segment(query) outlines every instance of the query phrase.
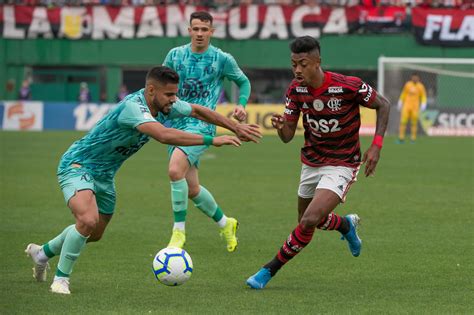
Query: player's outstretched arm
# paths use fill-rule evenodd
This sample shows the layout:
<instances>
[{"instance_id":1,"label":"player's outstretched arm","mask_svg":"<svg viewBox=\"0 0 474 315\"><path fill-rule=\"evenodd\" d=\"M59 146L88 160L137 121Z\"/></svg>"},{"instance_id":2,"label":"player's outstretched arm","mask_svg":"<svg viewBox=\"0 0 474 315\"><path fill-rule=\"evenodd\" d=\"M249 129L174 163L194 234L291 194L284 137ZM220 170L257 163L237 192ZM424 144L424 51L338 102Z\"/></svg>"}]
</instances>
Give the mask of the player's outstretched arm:
<instances>
[{"instance_id":1,"label":"player's outstretched arm","mask_svg":"<svg viewBox=\"0 0 474 315\"><path fill-rule=\"evenodd\" d=\"M380 151L382 147L383 143L383 139L385 132L387 128L390 109L390 103L386 98L379 94L378 93L371 107L376 110L376 129L373 142L369 149L365 152L363 157L362 162L366 164L364 172L365 176L375 175L375 171L380 155Z\"/></svg>"},{"instance_id":2,"label":"player's outstretched arm","mask_svg":"<svg viewBox=\"0 0 474 315\"><path fill-rule=\"evenodd\" d=\"M254 124L244 124L238 123L226 117L203 106L195 104L191 104L192 108L191 116L197 119L202 120L215 125L220 126L229 130L235 133L240 140L245 141L250 141L258 143L258 139L262 137L258 125Z\"/></svg>"},{"instance_id":3,"label":"player's outstretched arm","mask_svg":"<svg viewBox=\"0 0 474 315\"><path fill-rule=\"evenodd\" d=\"M168 144L180 146L209 145L219 146L228 145L241 146L241 141L237 137L226 135L217 137L205 136L190 133L171 128L167 128L158 122L146 122L136 127L139 132L146 134L163 144Z\"/></svg>"},{"instance_id":4,"label":"player's outstretched arm","mask_svg":"<svg viewBox=\"0 0 474 315\"><path fill-rule=\"evenodd\" d=\"M298 121L290 121L285 119L282 115L278 114L273 114L271 119L272 125L277 131L280 138L284 143L287 143L293 139L297 126Z\"/></svg>"}]
</instances>

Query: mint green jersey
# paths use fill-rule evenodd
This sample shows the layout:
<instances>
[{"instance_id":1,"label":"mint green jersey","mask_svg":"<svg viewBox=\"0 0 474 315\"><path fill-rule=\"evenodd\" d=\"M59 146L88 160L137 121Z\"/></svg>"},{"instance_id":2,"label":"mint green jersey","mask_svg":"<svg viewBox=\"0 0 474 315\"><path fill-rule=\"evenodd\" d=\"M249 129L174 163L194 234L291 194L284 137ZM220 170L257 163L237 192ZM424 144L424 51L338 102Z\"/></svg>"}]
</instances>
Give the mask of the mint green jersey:
<instances>
[{"instance_id":1,"label":"mint green jersey","mask_svg":"<svg viewBox=\"0 0 474 315\"><path fill-rule=\"evenodd\" d=\"M232 81L238 81L243 79L248 80L231 55L211 45L208 48L204 53L193 53L191 49L191 44L187 44L170 50L165 59L163 65L171 68L179 74L180 78L178 95L181 100L205 106L214 111L223 87L223 80L227 78ZM215 126L191 117L176 119L172 121L173 128L201 134L215 135Z\"/></svg>"},{"instance_id":2,"label":"mint green jersey","mask_svg":"<svg viewBox=\"0 0 474 315\"><path fill-rule=\"evenodd\" d=\"M58 175L65 171L73 163L82 165L85 168L94 176L102 176L113 177L123 162L140 149L143 145L149 141L149 136L139 132L136 128L140 124L157 121L161 123L175 118L189 116L192 110L190 103L179 100L173 104L171 112L167 115L160 113L155 117L152 116L146 102L144 95L144 88L125 97L118 105L107 114L81 139L73 143L61 158L58 168Z\"/></svg>"}]
</instances>

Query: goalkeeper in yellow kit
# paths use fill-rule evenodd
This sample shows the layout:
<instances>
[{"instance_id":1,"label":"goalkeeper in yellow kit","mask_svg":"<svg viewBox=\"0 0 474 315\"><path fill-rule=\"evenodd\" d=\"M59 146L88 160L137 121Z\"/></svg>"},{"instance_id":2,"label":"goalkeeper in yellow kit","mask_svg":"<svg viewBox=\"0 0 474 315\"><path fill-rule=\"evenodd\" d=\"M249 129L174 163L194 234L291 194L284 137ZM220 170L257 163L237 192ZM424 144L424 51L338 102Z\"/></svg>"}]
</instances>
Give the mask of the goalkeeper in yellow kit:
<instances>
[{"instance_id":1,"label":"goalkeeper in yellow kit","mask_svg":"<svg viewBox=\"0 0 474 315\"><path fill-rule=\"evenodd\" d=\"M417 133L417 123L420 109L424 111L427 105L427 98L424 85L420 82L420 78L418 74L414 73L411 77L410 81L406 82L400 96L398 103L398 109L401 113L398 143L403 143L405 139L406 127L409 120L411 123L411 140L413 143L416 139Z\"/></svg>"}]
</instances>

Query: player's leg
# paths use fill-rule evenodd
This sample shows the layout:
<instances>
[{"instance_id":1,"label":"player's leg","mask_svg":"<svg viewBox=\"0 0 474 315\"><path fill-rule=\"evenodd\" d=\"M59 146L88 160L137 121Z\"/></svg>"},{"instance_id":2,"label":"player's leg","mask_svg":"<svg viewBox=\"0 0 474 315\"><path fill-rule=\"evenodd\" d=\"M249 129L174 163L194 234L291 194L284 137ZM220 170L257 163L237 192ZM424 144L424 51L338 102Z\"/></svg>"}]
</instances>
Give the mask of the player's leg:
<instances>
[{"instance_id":1,"label":"player's leg","mask_svg":"<svg viewBox=\"0 0 474 315\"><path fill-rule=\"evenodd\" d=\"M285 241L275 257L256 273L247 280L247 284L252 288L257 289L263 289L271 278L277 273L279 269L299 253L305 247L309 244L312 239L315 230L319 223L339 204L340 200L339 196L330 190L322 189L318 189L303 215L299 223L296 227L289 235L286 241Z\"/></svg>"},{"instance_id":2,"label":"player's leg","mask_svg":"<svg viewBox=\"0 0 474 315\"><path fill-rule=\"evenodd\" d=\"M186 179L189 187L189 197L194 202L195 206L199 209L206 215L214 220L217 224L219 226L221 235L225 238L227 245L227 249L230 253L236 250L238 243L236 232L238 227L238 223L236 219L226 217L222 210L216 202L213 196L205 187L200 185L199 182L198 168L196 166L192 166L186 175Z\"/></svg>"},{"instance_id":3,"label":"player's leg","mask_svg":"<svg viewBox=\"0 0 474 315\"><path fill-rule=\"evenodd\" d=\"M409 111L407 106L403 106L401 113L400 120L399 133L399 137L398 141L399 143L403 143L405 139L407 123L408 123L409 115Z\"/></svg>"},{"instance_id":4,"label":"player's leg","mask_svg":"<svg viewBox=\"0 0 474 315\"><path fill-rule=\"evenodd\" d=\"M82 190L77 192L74 196L69 199L68 205L72 212L76 220L76 224L69 230L64 239L56 272L51 288L51 292L62 294L70 294L69 285L69 277L78 258L89 237L95 229L99 221L99 214L95 196L93 190Z\"/></svg>"},{"instance_id":5,"label":"player's leg","mask_svg":"<svg viewBox=\"0 0 474 315\"><path fill-rule=\"evenodd\" d=\"M169 164L168 174L170 179L172 207L174 219L173 232L168 247L177 247L182 248L185 243L185 223L188 205L188 185L185 178L190 166L187 156L181 147L169 147L172 148Z\"/></svg>"},{"instance_id":6,"label":"player's leg","mask_svg":"<svg viewBox=\"0 0 474 315\"><path fill-rule=\"evenodd\" d=\"M410 137L411 142L415 142L417 137L418 121L419 114L419 110L413 110L410 121L411 123L410 127L411 135L411 139Z\"/></svg>"}]
</instances>

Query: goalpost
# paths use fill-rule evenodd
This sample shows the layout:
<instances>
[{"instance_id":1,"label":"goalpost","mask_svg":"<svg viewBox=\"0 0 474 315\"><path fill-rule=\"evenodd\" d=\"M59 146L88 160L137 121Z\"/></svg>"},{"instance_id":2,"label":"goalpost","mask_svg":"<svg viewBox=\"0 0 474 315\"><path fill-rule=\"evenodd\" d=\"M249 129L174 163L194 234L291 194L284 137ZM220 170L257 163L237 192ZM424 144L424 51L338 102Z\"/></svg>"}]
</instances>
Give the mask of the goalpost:
<instances>
[{"instance_id":1,"label":"goalpost","mask_svg":"<svg viewBox=\"0 0 474 315\"><path fill-rule=\"evenodd\" d=\"M474 58L409 58L387 57L381 56L378 60L378 91L390 100L392 107L389 129L389 133L393 134L398 131L399 115L395 108L402 89L406 81L408 81L413 73L417 73L426 89L428 106L426 111L420 114L419 122L422 128L419 128L419 133L433 135L474 136Z\"/></svg>"}]
</instances>

